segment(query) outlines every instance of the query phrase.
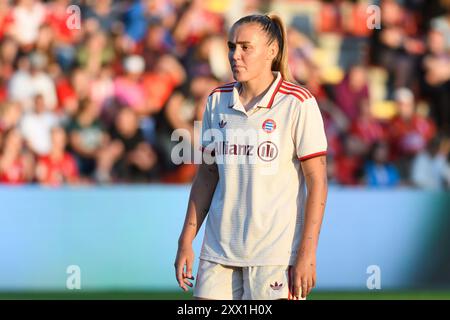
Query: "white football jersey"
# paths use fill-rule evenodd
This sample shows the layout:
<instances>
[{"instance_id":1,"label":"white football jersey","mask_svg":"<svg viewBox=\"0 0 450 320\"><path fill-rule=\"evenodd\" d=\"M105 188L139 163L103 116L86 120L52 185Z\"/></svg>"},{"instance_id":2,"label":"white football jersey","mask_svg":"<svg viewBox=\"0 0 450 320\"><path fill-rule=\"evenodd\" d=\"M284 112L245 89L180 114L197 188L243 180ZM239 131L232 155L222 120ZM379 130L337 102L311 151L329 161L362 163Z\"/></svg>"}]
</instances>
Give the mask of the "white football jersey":
<instances>
[{"instance_id":1,"label":"white football jersey","mask_svg":"<svg viewBox=\"0 0 450 320\"><path fill-rule=\"evenodd\" d=\"M305 182L300 162L309 158L326 154L327 144L322 117L317 102L308 90L300 86L283 80L279 72L274 72L276 78L267 92L253 108L246 112L239 98L240 82L235 82L216 88L208 98L202 124L202 150L214 156L219 172L219 180L208 213L204 238L200 258L226 265L241 266L292 265L295 261L303 227L306 192Z\"/></svg>"}]
</instances>

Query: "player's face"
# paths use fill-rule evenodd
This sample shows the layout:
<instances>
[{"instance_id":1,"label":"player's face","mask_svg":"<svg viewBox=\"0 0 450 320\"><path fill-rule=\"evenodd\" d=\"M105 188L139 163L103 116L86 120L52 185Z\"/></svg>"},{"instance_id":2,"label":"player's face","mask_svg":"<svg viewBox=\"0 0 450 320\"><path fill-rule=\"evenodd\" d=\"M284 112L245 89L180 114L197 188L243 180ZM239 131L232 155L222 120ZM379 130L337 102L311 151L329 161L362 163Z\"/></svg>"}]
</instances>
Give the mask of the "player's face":
<instances>
[{"instance_id":1,"label":"player's face","mask_svg":"<svg viewBox=\"0 0 450 320\"><path fill-rule=\"evenodd\" d=\"M273 58L273 53L269 48L267 36L258 24L254 23L245 23L232 28L228 40L228 47L229 49L228 56L233 76L236 81L243 82L251 80L255 78L267 69L270 71L271 65Z\"/></svg>"}]
</instances>

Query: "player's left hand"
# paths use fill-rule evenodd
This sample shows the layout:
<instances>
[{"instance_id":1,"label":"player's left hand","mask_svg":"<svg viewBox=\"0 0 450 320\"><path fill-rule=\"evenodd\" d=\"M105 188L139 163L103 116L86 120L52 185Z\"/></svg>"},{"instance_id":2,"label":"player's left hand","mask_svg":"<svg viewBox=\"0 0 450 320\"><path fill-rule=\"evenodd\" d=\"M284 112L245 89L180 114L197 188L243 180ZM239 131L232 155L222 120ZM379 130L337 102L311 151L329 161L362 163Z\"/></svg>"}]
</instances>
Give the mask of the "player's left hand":
<instances>
[{"instance_id":1,"label":"player's left hand","mask_svg":"<svg viewBox=\"0 0 450 320\"><path fill-rule=\"evenodd\" d=\"M306 298L306 296L310 294L311 290L315 287L316 281L316 258L315 254L305 254L298 259L296 263L291 270L292 274L293 290L292 289L293 295L298 299L301 295L301 298Z\"/></svg>"}]
</instances>

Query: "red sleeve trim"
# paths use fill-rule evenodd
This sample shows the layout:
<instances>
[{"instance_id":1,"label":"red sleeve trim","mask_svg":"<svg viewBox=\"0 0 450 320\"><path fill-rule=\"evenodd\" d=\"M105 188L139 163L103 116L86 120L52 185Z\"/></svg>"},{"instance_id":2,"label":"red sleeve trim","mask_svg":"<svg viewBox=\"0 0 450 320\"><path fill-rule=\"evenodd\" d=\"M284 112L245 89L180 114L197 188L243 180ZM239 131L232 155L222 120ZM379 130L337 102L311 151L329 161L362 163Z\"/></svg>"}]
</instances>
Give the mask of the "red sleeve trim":
<instances>
[{"instance_id":1,"label":"red sleeve trim","mask_svg":"<svg viewBox=\"0 0 450 320\"><path fill-rule=\"evenodd\" d=\"M324 155L328 154L327 153L327 151L323 151L321 152L320 152L304 156L303 157L299 157L299 160L302 161L310 159L316 157Z\"/></svg>"}]
</instances>

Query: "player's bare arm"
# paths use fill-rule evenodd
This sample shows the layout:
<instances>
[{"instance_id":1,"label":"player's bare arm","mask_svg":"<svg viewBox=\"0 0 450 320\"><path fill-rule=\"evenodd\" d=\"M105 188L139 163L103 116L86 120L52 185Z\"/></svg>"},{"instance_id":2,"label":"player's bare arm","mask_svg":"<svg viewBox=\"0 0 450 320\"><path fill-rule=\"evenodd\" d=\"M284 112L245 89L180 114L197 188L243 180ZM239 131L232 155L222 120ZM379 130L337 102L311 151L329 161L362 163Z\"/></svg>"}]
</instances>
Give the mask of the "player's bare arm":
<instances>
[{"instance_id":1,"label":"player's bare arm","mask_svg":"<svg viewBox=\"0 0 450 320\"><path fill-rule=\"evenodd\" d=\"M307 195L305 211L305 220L304 229L298 252L296 263L293 269L294 295L298 297L301 292L301 297L305 298L315 286L316 282L316 251L323 217L326 203L328 189L327 185L326 156L319 156L301 162L302 169L304 174L307 188Z\"/></svg>"},{"instance_id":2,"label":"player's bare arm","mask_svg":"<svg viewBox=\"0 0 450 320\"><path fill-rule=\"evenodd\" d=\"M187 285L191 287L194 285L188 280L193 280L192 270L194 259L194 252L192 248L192 243L200 228L208 212L215 189L219 178L216 164L207 165L209 164L200 164L195 178L193 182L186 215L182 231L178 241L178 250L174 266L175 266L176 277L180 287L185 291L188 291Z\"/></svg>"}]
</instances>

